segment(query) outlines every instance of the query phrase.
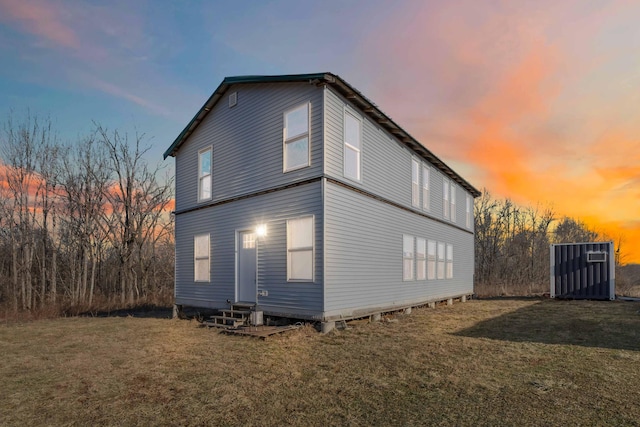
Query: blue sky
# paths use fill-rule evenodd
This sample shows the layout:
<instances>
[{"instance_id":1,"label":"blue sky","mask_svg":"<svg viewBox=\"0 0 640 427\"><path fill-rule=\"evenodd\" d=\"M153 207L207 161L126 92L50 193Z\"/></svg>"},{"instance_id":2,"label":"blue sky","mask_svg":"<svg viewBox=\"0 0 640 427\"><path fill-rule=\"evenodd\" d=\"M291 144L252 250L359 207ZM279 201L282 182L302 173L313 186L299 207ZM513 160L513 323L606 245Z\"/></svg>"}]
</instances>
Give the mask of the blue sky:
<instances>
[{"instance_id":1,"label":"blue sky","mask_svg":"<svg viewBox=\"0 0 640 427\"><path fill-rule=\"evenodd\" d=\"M144 133L153 147L147 157L154 164L225 76L255 74L285 74L329 71L340 75L381 107L386 113L478 188L487 187L495 197L510 197L520 204L551 206L557 214L577 217L615 238L625 235L628 261L640 262L640 26L640 2L633 0L495 0L245 1L144 1L0 0L0 120L12 110L18 117L28 109L34 114L51 117L62 138L74 140L90 132L94 121L112 130ZM172 168L172 158L163 163Z\"/></svg>"},{"instance_id":2,"label":"blue sky","mask_svg":"<svg viewBox=\"0 0 640 427\"><path fill-rule=\"evenodd\" d=\"M296 1L198 2L126 1L100 2L0 0L0 116L5 117L11 109L18 115L29 109L33 113L52 117L62 137L73 139L90 131L95 121L109 128L145 133L154 147L149 156L157 160L224 77L233 75L299 73L325 71L348 75L357 60L353 53L367 28L368 17L358 11L376 6L375 2L302 2Z\"/></svg>"}]
</instances>

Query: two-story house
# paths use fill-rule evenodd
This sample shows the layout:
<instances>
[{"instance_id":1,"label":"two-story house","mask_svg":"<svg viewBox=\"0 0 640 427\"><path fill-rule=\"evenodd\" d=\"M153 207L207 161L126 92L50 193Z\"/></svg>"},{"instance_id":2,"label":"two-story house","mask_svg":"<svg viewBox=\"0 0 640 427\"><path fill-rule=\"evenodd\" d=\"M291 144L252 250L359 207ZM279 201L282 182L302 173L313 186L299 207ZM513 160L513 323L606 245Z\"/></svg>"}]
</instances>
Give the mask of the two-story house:
<instances>
[{"instance_id":1,"label":"two-story house","mask_svg":"<svg viewBox=\"0 0 640 427\"><path fill-rule=\"evenodd\" d=\"M405 131L362 94L338 76L330 73L295 75L226 77L163 155L175 157L176 180L175 235L176 239L175 304L220 309L233 302L257 303L265 315L333 322L473 294L474 255L473 200L480 192Z\"/></svg>"}]
</instances>

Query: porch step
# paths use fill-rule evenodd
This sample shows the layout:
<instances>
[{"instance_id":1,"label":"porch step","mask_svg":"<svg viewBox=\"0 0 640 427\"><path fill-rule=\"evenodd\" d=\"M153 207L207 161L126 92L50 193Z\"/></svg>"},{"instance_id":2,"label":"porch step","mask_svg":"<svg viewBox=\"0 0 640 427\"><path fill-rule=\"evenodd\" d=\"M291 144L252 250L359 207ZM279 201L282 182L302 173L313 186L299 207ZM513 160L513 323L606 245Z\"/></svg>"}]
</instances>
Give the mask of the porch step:
<instances>
[{"instance_id":1,"label":"porch step","mask_svg":"<svg viewBox=\"0 0 640 427\"><path fill-rule=\"evenodd\" d=\"M241 319L246 318L251 314L251 310L238 310L230 309L228 310L220 310L220 312L224 314L222 315L224 316L232 318L236 318Z\"/></svg>"},{"instance_id":2,"label":"porch step","mask_svg":"<svg viewBox=\"0 0 640 427\"><path fill-rule=\"evenodd\" d=\"M237 318L225 316L212 316L210 321L206 322L208 326L227 327L236 327L244 325L247 323L247 318Z\"/></svg>"},{"instance_id":3,"label":"porch step","mask_svg":"<svg viewBox=\"0 0 640 427\"><path fill-rule=\"evenodd\" d=\"M220 314L218 315L210 316L210 320L203 322L203 325L210 327L225 328L223 329L236 328L242 326L248 326L250 323L251 314L255 307L255 303L236 302L236 303L230 304L230 309L219 310Z\"/></svg>"}]
</instances>

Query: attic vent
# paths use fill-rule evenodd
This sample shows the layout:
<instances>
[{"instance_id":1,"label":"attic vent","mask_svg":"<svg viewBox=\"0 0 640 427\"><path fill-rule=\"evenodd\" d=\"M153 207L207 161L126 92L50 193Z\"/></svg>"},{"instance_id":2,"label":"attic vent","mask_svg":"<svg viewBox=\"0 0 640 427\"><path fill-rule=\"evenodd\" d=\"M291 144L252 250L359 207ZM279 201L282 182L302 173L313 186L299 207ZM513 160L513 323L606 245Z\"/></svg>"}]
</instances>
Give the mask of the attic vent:
<instances>
[{"instance_id":1,"label":"attic vent","mask_svg":"<svg viewBox=\"0 0 640 427\"><path fill-rule=\"evenodd\" d=\"M587 262L605 262L607 253L605 252L588 252L587 255Z\"/></svg>"},{"instance_id":2,"label":"attic vent","mask_svg":"<svg viewBox=\"0 0 640 427\"><path fill-rule=\"evenodd\" d=\"M234 92L229 95L229 109L237 104L237 92Z\"/></svg>"}]
</instances>

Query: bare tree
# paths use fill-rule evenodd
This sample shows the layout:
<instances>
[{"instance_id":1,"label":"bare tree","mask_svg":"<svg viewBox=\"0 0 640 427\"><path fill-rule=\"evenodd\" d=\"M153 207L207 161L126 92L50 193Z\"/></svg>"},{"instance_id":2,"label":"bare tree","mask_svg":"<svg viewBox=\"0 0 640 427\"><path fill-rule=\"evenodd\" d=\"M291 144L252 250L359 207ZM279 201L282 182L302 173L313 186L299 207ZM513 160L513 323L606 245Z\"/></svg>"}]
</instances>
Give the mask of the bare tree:
<instances>
[{"instance_id":1,"label":"bare tree","mask_svg":"<svg viewBox=\"0 0 640 427\"><path fill-rule=\"evenodd\" d=\"M63 221L69 270L69 291L72 302L76 304L85 303L92 304L96 286L97 265L105 236L102 221L106 204L105 197L110 180L110 175L107 165L107 153L92 135L77 143L67 146L60 173L60 185L63 190L65 211Z\"/></svg>"},{"instance_id":2,"label":"bare tree","mask_svg":"<svg viewBox=\"0 0 640 427\"><path fill-rule=\"evenodd\" d=\"M92 307L97 293L111 302L117 294L121 303L132 303L156 294L169 295L173 282L173 220L169 213L172 196L172 179L159 177L160 167L150 168L143 157L149 148L141 148L142 136L137 136L130 146L126 135L122 136L116 131L110 134L98 125L94 134L73 144L62 144L57 138L49 119L41 119L27 114L24 119L15 122L10 115L0 133L0 304L9 305L16 310L42 309L48 304L58 307Z\"/></svg>"},{"instance_id":3,"label":"bare tree","mask_svg":"<svg viewBox=\"0 0 640 427\"><path fill-rule=\"evenodd\" d=\"M498 200L493 199L486 188L474 204L475 221L476 273L476 284L492 287L492 293L503 294L513 293L513 287L526 287L528 294L539 288L548 278L549 229L555 217L551 208L531 207L518 207L510 199Z\"/></svg>"},{"instance_id":4,"label":"bare tree","mask_svg":"<svg viewBox=\"0 0 640 427\"><path fill-rule=\"evenodd\" d=\"M148 266L147 261L154 251L157 240L163 233L163 215L167 215L166 209L172 199L172 181L168 178L163 184L158 181L160 166L151 169L144 159L144 155L150 148L141 146L144 136L136 134L135 141L130 142L127 135L122 135L116 131L110 133L98 125L97 132L108 153L108 167L113 175L113 181L105 194L109 209L105 210L104 220L105 230L110 239L111 245L117 255L119 266L118 270L121 298L121 303L133 304L144 290L143 286L147 283ZM152 252L146 252L149 247Z\"/></svg>"},{"instance_id":5,"label":"bare tree","mask_svg":"<svg viewBox=\"0 0 640 427\"><path fill-rule=\"evenodd\" d=\"M553 243L591 242L598 239L598 233L587 226L584 222L565 216L560 220L555 228Z\"/></svg>"}]
</instances>

